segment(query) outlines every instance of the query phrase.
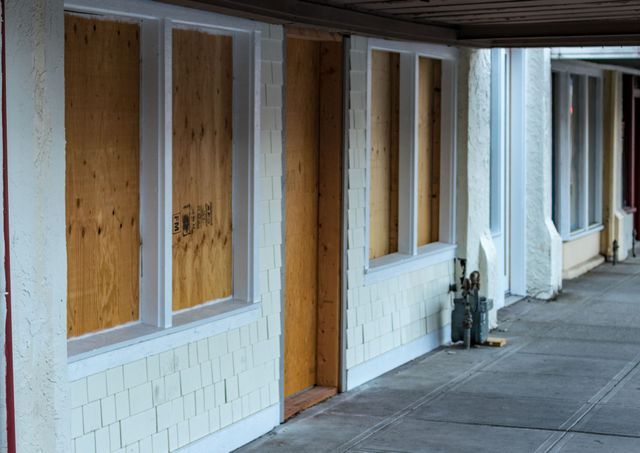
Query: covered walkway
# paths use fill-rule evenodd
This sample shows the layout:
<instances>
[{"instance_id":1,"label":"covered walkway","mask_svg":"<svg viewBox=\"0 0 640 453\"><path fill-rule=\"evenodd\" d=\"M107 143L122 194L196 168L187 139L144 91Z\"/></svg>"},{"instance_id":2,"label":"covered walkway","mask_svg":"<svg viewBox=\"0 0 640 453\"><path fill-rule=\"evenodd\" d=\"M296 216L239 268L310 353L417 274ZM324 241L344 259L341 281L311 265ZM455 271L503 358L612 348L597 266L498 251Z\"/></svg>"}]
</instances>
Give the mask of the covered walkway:
<instances>
[{"instance_id":1,"label":"covered walkway","mask_svg":"<svg viewBox=\"0 0 640 453\"><path fill-rule=\"evenodd\" d=\"M552 451L575 452L623 452L640 451L640 259L634 258L616 266L606 263L585 276L565 283L563 294L554 302L523 301L500 311L498 335L508 339L508 346L498 349L480 347L467 352L454 347L439 349L350 392L342 394L306 412L245 447L246 452L286 451L295 452L345 451L356 452L543 452Z\"/></svg>"}]
</instances>

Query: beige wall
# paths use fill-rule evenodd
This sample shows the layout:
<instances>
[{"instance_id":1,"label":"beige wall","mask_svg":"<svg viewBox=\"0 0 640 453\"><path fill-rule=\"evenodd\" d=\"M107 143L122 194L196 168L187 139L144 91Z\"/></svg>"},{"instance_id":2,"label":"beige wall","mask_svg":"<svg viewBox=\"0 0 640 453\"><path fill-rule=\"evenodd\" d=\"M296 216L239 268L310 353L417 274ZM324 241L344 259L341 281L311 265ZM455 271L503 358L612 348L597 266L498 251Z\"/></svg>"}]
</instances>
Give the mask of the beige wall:
<instances>
[{"instance_id":1,"label":"beige wall","mask_svg":"<svg viewBox=\"0 0 640 453\"><path fill-rule=\"evenodd\" d=\"M600 246L602 233L598 231L580 237L574 240L564 242L563 247L563 279L572 279L592 269L600 264L604 261L604 257L600 253Z\"/></svg>"}]
</instances>

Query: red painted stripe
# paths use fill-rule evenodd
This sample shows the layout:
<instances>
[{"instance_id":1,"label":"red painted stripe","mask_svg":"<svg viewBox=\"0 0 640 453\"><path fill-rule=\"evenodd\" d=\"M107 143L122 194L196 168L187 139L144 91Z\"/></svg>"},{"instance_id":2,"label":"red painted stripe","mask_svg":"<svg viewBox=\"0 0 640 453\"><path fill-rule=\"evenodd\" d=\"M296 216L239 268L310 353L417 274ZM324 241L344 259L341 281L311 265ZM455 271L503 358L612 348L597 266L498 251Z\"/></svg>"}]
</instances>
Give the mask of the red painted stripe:
<instances>
[{"instance_id":1,"label":"red painted stripe","mask_svg":"<svg viewBox=\"0 0 640 453\"><path fill-rule=\"evenodd\" d=\"M7 150L8 144L7 136L6 73L5 4L4 0L0 0L2 15L1 31L2 45L1 70L2 76L2 127L3 161L2 175L3 183L3 213L4 235L4 264L6 288L6 314L5 337L6 381L7 432L8 453L16 453L15 418L14 385L13 366L12 339L11 293L10 266L9 215Z\"/></svg>"}]
</instances>

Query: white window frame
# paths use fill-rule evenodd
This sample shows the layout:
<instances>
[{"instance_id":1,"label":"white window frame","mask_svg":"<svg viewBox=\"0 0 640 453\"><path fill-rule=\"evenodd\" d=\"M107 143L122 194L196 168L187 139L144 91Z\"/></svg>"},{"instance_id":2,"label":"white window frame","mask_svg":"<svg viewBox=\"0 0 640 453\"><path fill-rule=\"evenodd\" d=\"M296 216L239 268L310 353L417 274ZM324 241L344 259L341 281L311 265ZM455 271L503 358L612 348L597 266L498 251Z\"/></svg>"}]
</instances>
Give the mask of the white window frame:
<instances>
[{"instance_id":1,"label":"white window frame","mask_svg":"<svg viewBox=\"0 0 640 453\"><path fill-rule=\"evenodd\" d=\"M526 295L526 198L526 156L527 148L525 136L527 120L526 111L527 49L492 49L491 140L491 166L490 227L499 258L500 275L504 277L508 275L508 279L502 279L502 288L507 293L513 295Z\"/></svg>"},{"instance_id":2,"label":"white window frame","mask_svg":"<svg viewBox=\"0 0 640 453\"><path fill-rule=\"evenodd\" d=\"M370 178L371 154L371 96L372 78L371 57L374 50L400 53L400 67L399 172L399 192L398 251L372 260L366 255L364 272L368 283L402 272L455 258L455 158L456 104L457 49L440 45L411 43L370 38L368 42L367 71L366 156L366 181L365 244L370 248L370 202L371 182ZM418 210L418 117L419 57L438 59L442 61L441 104L440 199L439 241L422 246L417 246Z\"/></svg>"},{"instance_id":3,"label":"white window frame","mask_svg":"<svg viewBox=\"0 0 640 453\"><path fill-rule=\"evenodd\" d=\"M570 241L603 229L602 219L603 149L602 137L603 131L603 71L591 65L569 60L552 60L552 71L558 75L556 90L558 99L554 99L555 119L554 146L556 147L554 184L555 194L554 199L556 227L564 241ZM580 139L585 157L580 169L582 177L582 201L579 207L579 228L571 232L570 195L570 181L572 146L569 134L569 116L570 100L568 94L570 75L581 76L580 93L582 110L579 119L582 133ZM596 111L596 163L595 198L589 193L590 177L588 144L589 136L589 109L595 106ZM595 100L588 100L588 82L590 76L597 79L597 96ZM589 224L589 205L592 201L596 204L596 223Z\"/></svg>"},{"instance_id":4,"label":"white window frame","mask_svg":"<svg viewBox=\"0 0 640 453\"><path fill-rule=\"evenodd\" d=\"M258 182L259 172L261 32L257 22L182 7L138 0L69 0L64 3L65 12L100 15L107 19L134 20L140 23L140 42L141 62L140 232L142 244L140 258L140 317L138 321L68 339L69 358L76 360L175 332L204 325L221 320L228 326L230 315L236 313L245 319L248 312L257 313L260 299L259 268ZM172 197L172 30L180 28L233 36L233 100L232 219L233 225L232 248L232 297L209 302L186 310L172 311L172 224L173 218Z\"/></svg>"}]
</instances>

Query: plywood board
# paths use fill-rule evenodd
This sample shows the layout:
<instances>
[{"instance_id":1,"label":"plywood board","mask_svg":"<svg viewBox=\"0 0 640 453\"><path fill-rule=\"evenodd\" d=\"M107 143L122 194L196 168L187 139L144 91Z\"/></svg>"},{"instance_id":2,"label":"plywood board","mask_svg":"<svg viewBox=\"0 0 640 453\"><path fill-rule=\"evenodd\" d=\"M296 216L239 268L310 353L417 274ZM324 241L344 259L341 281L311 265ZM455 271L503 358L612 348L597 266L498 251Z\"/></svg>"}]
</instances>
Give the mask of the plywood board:
<instances>
[{"instance_id":1,"label":"plywood board","mask_svg":"<svg viewBox=\"0 0 640 453\"><path fill-rule=\"evenodd\" d=\"M286 105L285 200L285 363L285 397L315 385L316 377L316 344L317 318L318 171L319 117L319 42L290 38L286 39Z\"/></svg>"},{"instance_id":2,"label":"plywood board","mask_svg":"<svg viewBox=\"0 0 640 453\"><path fill-rule=\"evenodd\" d=\"M337 388L333 387L327 387L317 386L306 391L288 397L285 401L285 420L286 420L311 407L336 395L337 393Z\"/></svg>"},{"instance_id":3,"label":"plywood board","mask_svg":"<svg viewBox=\"0 0 640 453\"><path fill-rule=\"evenodd\" d=\"M231 296L232 290L232 104L233 80L232 37L215 35L193 30L174 29L173 34L173 236L173 310L179 310Z\"/></svg>"},{"instance_id":4,"label":"plywood board","mask_svg":"<svg viewBox=\"0 0 640 453\"><path fill-rule=\"evenodd\" d=\"M399 129L399 54L391 52L373 50L371 57L372 78L371 91L371 145L370 168L370 231L369 258L372 259L398 251L398 213Z\"/></svg>"},{"instance_id":5,"label":"plywood board","mask_svg":"<svg viewBox=\"0 0 640 453\"><path fill-rule=\"evenodd\" d=\"M139 231L139 128L140 113L139 100L139 24L102 20L66 14L65 19L65 68L66 180L65 192L67 236L67 334L72 337L122 324L139 319L140 236Z\"/></svg>"},{"instance_id":6,"label":"plywood board","mask_svg":"<svg viewBox=\"0 0 640 453\"><path fill-rule=\"evenodd\" d=\"M418 246L423 246L439 240L440 146L440 97L441 65L440 61L420 56L419 61L418 127Z\"/></svg>"},{"instance_id":7,"label":"plywood board","mask_svg":"<svg viewBox=\"0 0 640 453\"><path fill-rule=\"evenodd\" d=\"M343 105L342 75L343 71L343 47L341 42L325 42L320 45L320 69L319 92L320 105L319 128L319 156L318 257L318 313L317 336L317 363L316 384L323 386L339 387L340 345L341 281L342 181Z\"/></svg>"}]
</instances>

